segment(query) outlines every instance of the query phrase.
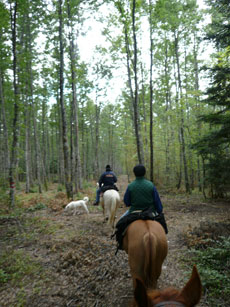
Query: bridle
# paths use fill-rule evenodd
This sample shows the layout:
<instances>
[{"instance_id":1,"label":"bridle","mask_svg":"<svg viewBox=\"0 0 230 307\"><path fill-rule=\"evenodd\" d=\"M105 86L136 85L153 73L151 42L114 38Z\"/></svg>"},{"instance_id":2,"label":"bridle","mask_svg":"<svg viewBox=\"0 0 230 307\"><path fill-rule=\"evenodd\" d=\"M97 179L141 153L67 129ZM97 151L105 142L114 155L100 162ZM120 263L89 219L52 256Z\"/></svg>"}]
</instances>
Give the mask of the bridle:
<instances>
[{"instance_id":1,"label":"bridle","mask_svg":"<svg viewBox=\"0 0 230 307\"><path fill-rule=\"evenodd\" d=\"M153 306L156 307L163 307L172 306L176 306L185 307L185 305L179 302L173 301L164 301L159 303L158 303Z\"/></svg>"}]
</instances>

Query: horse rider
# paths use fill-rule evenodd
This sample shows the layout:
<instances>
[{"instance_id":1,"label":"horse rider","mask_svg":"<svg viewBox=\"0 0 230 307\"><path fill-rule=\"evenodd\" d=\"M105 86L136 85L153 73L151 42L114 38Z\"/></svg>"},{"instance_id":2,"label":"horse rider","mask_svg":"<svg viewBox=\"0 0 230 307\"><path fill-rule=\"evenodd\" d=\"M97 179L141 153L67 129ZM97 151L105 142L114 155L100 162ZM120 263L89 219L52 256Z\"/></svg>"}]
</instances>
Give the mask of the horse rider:
<instances>
[{"instance_id":1,"label":"horse rider","mask_svg":"<svg viewBox=\"0 0 230 307\"><path fill-rule=\"evenodd\" d=\"M117 182L117 178L113 171L112 170L110 166L111 165L106 165L106 170L100 177L99 182L98 180L99 185L99 189L97 189L96 196L96 200L93 205L95 206L99 204L100 199L100 195L102 186L103 184L103 188L105 186L109 186L113 187L116 182Z\"/></svg>"},{"instance_id":2,"label":"horse rider","mask_svg":"<svg viewBox=\"0 0 230 307\"><path fill-rule=\"evenodd\" d=\"M144 177L146 172L144 165L140 164L134 167L133 171L136 178L134 181L129 184L124 195L124 202L126 207L130 207L121 217L125 216L134 211L141 211L147 208L152 208L152 210L155 214L159 214L163 212L163 207L157 190L153 183Z\"/></svg>"}]
</instances>

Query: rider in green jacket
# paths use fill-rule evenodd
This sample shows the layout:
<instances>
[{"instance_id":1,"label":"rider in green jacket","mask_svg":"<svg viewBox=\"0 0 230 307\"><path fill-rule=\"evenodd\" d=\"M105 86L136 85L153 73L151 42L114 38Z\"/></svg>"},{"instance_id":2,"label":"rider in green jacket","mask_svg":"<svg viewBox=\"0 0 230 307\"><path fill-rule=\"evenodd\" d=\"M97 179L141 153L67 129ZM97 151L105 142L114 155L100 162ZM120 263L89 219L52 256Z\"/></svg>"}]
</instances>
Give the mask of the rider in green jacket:
<instances>
[{"instance_id":1,"label":"rider in green jacket","mask_svg":"<svg viewBox=\"0 0 230 307\"><path fill-rule=\"evenodd\" d=\"M163 207L158 193L156 188L152 182L144 178L146 171L144 165L139 164L134 167L133 171L136 177L136 179L131 183L128 186L124 196L124 202L129 209L123 216L128 214L133 211L146 209L151 207L153 212L158 213L158 214L162 213Z\"/></svg>"}]
</instances>

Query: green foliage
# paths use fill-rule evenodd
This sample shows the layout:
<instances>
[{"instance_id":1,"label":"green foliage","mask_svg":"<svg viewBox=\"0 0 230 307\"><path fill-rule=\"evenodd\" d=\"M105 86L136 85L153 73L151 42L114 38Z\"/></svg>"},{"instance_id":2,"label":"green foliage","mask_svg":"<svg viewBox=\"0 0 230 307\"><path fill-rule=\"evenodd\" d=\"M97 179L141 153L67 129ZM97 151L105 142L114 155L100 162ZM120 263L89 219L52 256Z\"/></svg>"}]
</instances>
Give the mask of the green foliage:
<instances>
[{"instance_id":1,"label":"green foliage","mask_svg":"<svg viewBox=\"0 0 230 307\"><path fill-rule=\"evenodd\" d=\"M32 207L28 208L27 211L32 212L33 212L37 210L38 210L46 209L48 207L44 204L42 203L38 203Z\"/></svg>"},{"instance_id":2,"label":"green foliage","mask_svg":"<svg viewBox=\"0 0 230 307\"><path fill-rule=\"evenodd\" d=\"M60 192L62 192L64 188L62 185L58 185L57 191Z\"/></svg>"},{"instance_id":3,"label":"green foliage","mask_svg":"<svg viewBox=\"0 0 230 307\"><path fill-rule=\"evenodd\" d=\"M229 152L230 146L230 114L229 110L230 106L229 85L230 77L229 54L230 39L228 22L230 10L228 1L221 0L217 2L213 1L207 1L211 6L211 11L213 19L208 29L207 38L214 42L217 48L219 48L219 52L216 56L215 64L210 69L210 76L212 81L206 93L207 97L203 102L211 106L211 113L200 116L201 121L210 124L210 130L193 146L203 158L205 162L206 176L206 183L208 183L211 188L212 194L213 196L224 197L229 190L230 192L230 177L229 166L230 156Z\"/></svg>"},{"instance_id":4,"label":"green foliage","mask_svg":"<svg viewBox=\"0 0 230 307\"><path fill-rule=\"evenodd\" d=\"M221 237L218 241L212 241L212 246L210 246L205 249L192 249L189 253L189 262L196 263L201 277L203 287L208 291L208 299L211 299L212 297L221 298L226 302L230 303L230 289L229 285L230 275L230 238L225 237Z\"/></svg>"},{"instance_id":5,"label":"green foliage","mask_svg":"<svg viewBox=\"0 0 230 307\"><path fill-rule=\"evenodd\" d=\"M94 182L84 180L83 183L82 187L84 191L85 190L90 189L95 189L95 185Z\"/></svg>"},{"instance_id":6,"label":"green foliage","mask_svg":"<svg viewBox=\"0 0 230 307\"><path fill-rule=\"evenodd\" d=\"M0 269L0 284L6 283L9 279L9 277L7 273L2 269Z\"/></svg>"},{"instance_id":7,"label":"green foliage","mask_svg":"<svg viewBox=\"0 0 230 307\"><path fill-rule=\"evenodd\" d=\"M23 279L27 275L32 276L36 274L40 271L40 267L37 263L32 260L30 256L26 255L23 251L8 250L0 254L0 285L10 281L14 284L15 284Z\"/></svg>"}]
</instances>

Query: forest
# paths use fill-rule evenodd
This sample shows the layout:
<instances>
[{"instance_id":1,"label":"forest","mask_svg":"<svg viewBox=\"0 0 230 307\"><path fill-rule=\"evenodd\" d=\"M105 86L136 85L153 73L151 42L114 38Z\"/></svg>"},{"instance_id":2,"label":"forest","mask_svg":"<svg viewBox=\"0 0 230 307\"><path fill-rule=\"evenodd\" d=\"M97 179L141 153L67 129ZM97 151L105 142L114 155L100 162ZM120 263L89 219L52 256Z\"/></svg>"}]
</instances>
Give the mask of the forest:
<instances>
[{"instance_id":1,"label":"forest","mask_svg":"<svg viewBox=\"0 0 230 307\"><path fill-rule=\"evenodd\" d=\"M0 76L0 134L1 188L10 189L10 203L13 208L15 192L23 182L27 193L35 187L41 192L48 189L50 181L64 184L69 198L81 188L84 181L97 178L108 162L118 174L132 174L132 167L137 163L146 164L149 179L167 189L176 189L191 193L195 188L212 197L226 197L229 190L229 121L228 81L229 33L228 28L229 6L227 1L206 1L206 6L199 7L197 1L49 1L1 1L0 11L1 15L0 36L1 51ZM90 30L84 25L89 19L93 29L98 22L101 26L104 45L96 44L88 63L82 60L78 42ZM122 88L111 91L114 82L113 75L123 77Z\"/></svg>"},{"instance_id":2,"label":"forest","mask_svg":"<svg viewBox=\"0 0 230 307\"><path fill-rule=\"evenodd\" d=\"M196 256L200 261L200 271L206 295L200 306L229 306L229 292L227 285L229 263L229 241L222 238L230 234L229 214L230 166L230 5L228 0L25 0L0 0L0 231L0 245L6 251L0 255L0 302L7 306L127 306L115 300L109 305L111 292L107 289L107 296L93 286L86 271L77 271L77 267L66 273L81 255L71 250L76 242L88 254L88 249L82 238L84 231L88 234L97 259L101 258L93 236L99 230L101 243L107 251L112 245L101 226L101 208L89 207L95 223L89 226L81 214L75 227L73 223L75 217L61 216L63 208L70 200L82 198L87 194L91 201L95 200L96 184L106 165L110 164L118 179L121 197L126 186L133 178L133 167L137 164L144 164L147 170L146 177L155 184L163 198L168 214L169 225L175 232L169 240L175 243L176 256L181 248L181 241L186 242L187 247L201 248L200 254ZM45 260L45 248L50 262L55 258L58 264L56 270L65 283L68 277L78 281L80 274L88 280L88 285L81 285L77 299L71 289L59 295L55 305L50 295L47 304L36 301L36 293L44 293L37 281L34 289L20 288L9 299L5 297L6 284L23 279L24 274L38 274L37 264L30 268L30 260L18 246L23 246L28 249L38 243L37 235L41 240L39 254ZM174 215L173 199L177 204L178 213L186 214L184 222ZM127 259L117 260L118 267L124 271ZM122 282L117 280L115 284L127 287L127 277L123 277ZM113 277L105 272L105 283L109 286ZM214 263L207 263L205 253L212 254ZM172 223L172 219L183 224L180 229ZM79 239L71 236L78 226ZM91 265L91 256L87 254L86 267ZM198 221L205 234L197 233ZM69 234L64 238L63 232L67 226ZM182 285L178 278L175 282L176 287ZM64 254L62 245L67 247L68 253ZM174 264L170 259L168 265L171 269ZM172 281L169 277L164 275L163 280ZM87 302L83 293L87 289ZM117 288L119 294L123 295L122 290ZM28 291L32 295L28 301ZM192 231L189 219L194 227ZM6 271L7 266L13 270Z\"/></svg>"}]
</instances>

